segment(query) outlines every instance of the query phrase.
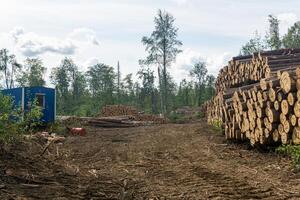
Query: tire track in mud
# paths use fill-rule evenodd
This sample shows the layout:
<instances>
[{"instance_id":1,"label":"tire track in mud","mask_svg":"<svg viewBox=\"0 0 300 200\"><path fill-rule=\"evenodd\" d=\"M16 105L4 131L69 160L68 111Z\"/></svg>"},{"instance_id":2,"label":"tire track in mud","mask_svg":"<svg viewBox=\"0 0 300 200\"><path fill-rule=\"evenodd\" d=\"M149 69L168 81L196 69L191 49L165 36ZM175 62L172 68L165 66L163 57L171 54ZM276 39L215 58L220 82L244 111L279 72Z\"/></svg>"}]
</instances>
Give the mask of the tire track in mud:
<instances>
[{"instance_id":1,"label":"tire track in mud","mask_svg":"<svg viewBox=\"0 0 300 200\"><path fill-rule=\"evenodd\" d=\"M264 185L264 186L259 185L254 186L249 184L246 180L240 180L235 178L218 172L212 171L204 167L198 166L193 169L194 174L200 178L200 183L198 183L199 190L206 190L208 193L208 199L289 199L297 197L289 194L281 194L282 198L279 197L278 191L273 187Z\"/></svg>"}]
</instances>

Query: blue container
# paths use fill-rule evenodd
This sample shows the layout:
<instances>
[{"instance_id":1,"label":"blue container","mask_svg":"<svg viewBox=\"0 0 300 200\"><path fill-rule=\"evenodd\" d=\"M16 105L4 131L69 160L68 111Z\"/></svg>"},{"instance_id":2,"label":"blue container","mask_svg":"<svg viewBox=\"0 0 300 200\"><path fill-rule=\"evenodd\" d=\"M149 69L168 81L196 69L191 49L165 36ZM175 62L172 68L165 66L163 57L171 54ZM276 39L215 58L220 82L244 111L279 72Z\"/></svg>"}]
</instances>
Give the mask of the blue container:
<instances>
[{"instance_id":1,"label":"blue container","mask_svg":"<svg viewBox=\"0 0 300 200\"><path fill-rule=\"evenodd\" d=\"M36 99L39 106L41 106L43 115L41 119L42 122L47 123L55 122L56 114L56 94L55 89L43 87L24 87L22 88L16 88L3 90L0 92L4 95L11 96L13 100L15 108L16 107L20 107L26 114L30 108L31 103Z\"/></svg>"}]
</instances>

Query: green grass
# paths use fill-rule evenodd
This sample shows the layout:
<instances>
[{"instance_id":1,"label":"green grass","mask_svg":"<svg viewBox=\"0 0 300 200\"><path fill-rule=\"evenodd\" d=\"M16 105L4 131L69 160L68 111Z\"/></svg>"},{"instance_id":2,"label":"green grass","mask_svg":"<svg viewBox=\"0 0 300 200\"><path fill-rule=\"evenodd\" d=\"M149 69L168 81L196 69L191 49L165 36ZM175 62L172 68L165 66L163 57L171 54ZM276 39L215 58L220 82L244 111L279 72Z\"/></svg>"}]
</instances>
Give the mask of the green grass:
<instances>
[{"instance_id":1,"label":"green grass","mask_svg":"<svg viewBox=\"0 0 300 200\"><path fill-rule=\"evenodd\" d=\"M279 153L287 155L291 157L293 162L294 167L298 170L300 170L300 146L298 145L283 145L279 147L276 150L277 153Z\"/></svg>"}]
</instances>

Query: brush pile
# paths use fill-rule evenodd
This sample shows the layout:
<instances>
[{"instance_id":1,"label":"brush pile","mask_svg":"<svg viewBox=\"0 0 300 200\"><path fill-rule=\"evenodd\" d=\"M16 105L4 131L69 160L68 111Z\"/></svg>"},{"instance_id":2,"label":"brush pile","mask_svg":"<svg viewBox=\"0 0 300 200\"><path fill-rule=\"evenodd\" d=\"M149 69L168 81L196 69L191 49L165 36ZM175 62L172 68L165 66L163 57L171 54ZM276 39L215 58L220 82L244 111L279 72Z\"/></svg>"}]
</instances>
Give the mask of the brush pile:
<instances>
[{"instance_id":1,"label":"brush pile","mask_svg":"<svg viewBox=\"0 0 300 200\"><path fill-rule=\"evenodd\" d=\"M243 56L235 57L230 61L227 66L220 70L216 83L217 94L213 99L205 104L206 111L208 122L212 124L216 121L222 122L225 133L226 139L243 140L249 140L252 145L260 144L267 145L277 143L287 144L291 143L296 144L300 144L300 49L281 49L283 50L269 51L256 53L250 56Z\"/></svg>"},{"instance_id":2,"label":"brush pile","mask_svg":"<svg viewBox=\"0 0 300 200\"><path fill-rule=\"evenodd\" d=\"M104 117L118 116L133 115L133 116L138 114L138 110L132 106L122 105L107 105L102 108L101 113L100 115Z\"/></svg>"}]
</instances>

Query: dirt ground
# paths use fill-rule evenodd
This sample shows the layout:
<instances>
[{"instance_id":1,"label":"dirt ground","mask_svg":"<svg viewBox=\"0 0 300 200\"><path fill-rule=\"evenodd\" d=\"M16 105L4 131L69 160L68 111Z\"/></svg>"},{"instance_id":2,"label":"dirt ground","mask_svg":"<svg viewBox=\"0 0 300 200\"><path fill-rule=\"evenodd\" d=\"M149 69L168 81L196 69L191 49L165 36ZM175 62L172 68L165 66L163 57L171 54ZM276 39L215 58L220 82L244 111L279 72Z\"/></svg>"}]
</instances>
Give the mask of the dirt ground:
<instances>
[{"instance_id":1,"label":"dirt ground","mask_svg":"<svg viewBox=\"0 0 300 200\"><path fill-rule=\"evenodd\" d=\"M270 199L300 199L300 173L294 172L289 159L271 152L263 152L253 149L249 149L246 145L227 142L222 135L217 133L204 123L195 123L191 124L171 124L143 127L119 129L101 129L89 128L87 137L68 137L63 145L53 145L44 155L40 156L43 149L43 143L36 141L21 143L0 152L0 199L154 199Z\"/></svg>"}]
</instances>

